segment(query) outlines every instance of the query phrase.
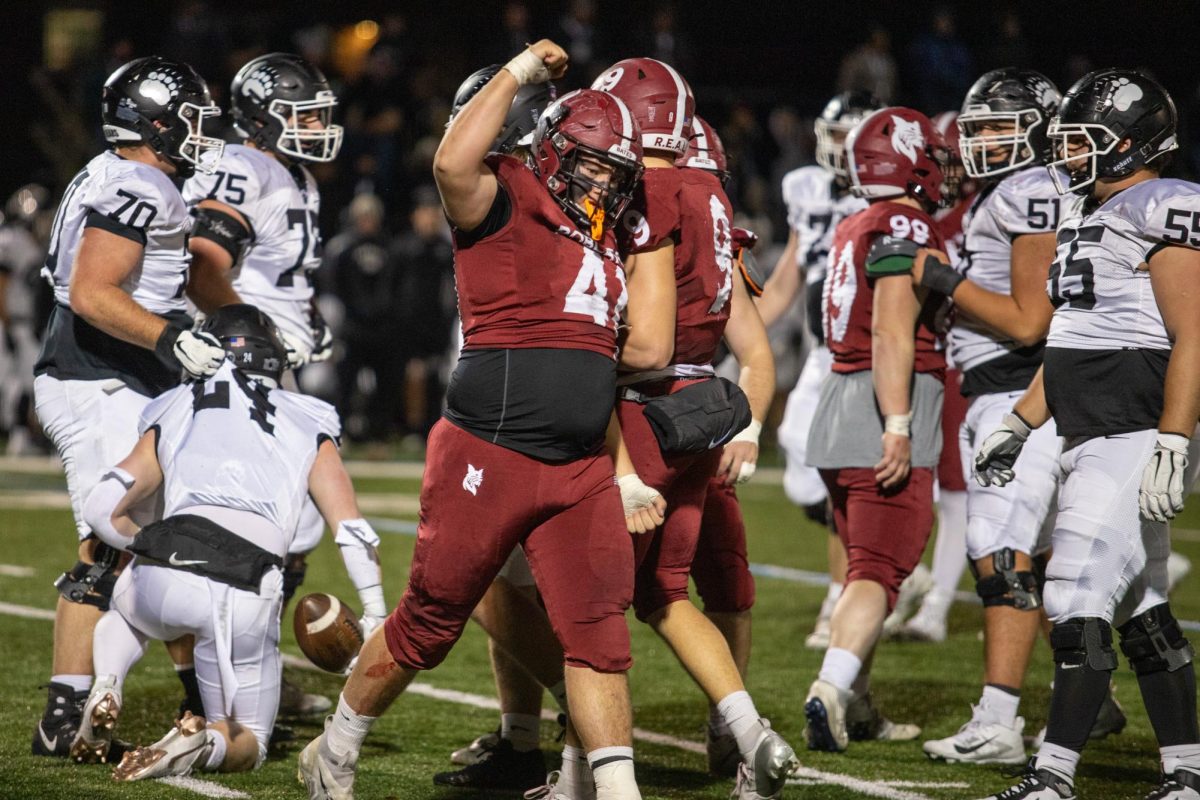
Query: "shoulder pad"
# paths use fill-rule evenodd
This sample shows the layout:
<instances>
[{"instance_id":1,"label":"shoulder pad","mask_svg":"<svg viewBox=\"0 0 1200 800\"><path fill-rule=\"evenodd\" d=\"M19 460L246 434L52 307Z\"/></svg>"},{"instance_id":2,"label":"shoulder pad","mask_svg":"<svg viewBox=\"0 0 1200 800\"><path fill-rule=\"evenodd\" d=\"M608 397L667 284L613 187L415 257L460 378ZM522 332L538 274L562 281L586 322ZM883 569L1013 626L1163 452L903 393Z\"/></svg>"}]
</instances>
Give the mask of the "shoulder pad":
<instances>
[{"instance_id":1,"label":"shoulder pad","mask_svg":"<svg viewBox=\"0 0 1200 800\"><path fill-rule=\"evenodd\" d=\"M1169 179L1157 179L1138 184L1122 193L1113 211L1131 223L1155 249L1162 246L1181 246L1200 249L1200 186L1188 181Z\"/></svg>"},{"instance_id":2,"label":"shoulder pad","mask_svg":"<svg viewBox=\"0 0 1200 800\"><path fill-rule=\"evenodd\" d=\"M1001 229L1011 237L1027 234L1054 233L1062 219L1062 213L1068 201L1064 196L1059 195L1045 167L1032 167L1005 177L995 189L992 200L995 205L997 221Z\"/></svg>"}]
</instances>

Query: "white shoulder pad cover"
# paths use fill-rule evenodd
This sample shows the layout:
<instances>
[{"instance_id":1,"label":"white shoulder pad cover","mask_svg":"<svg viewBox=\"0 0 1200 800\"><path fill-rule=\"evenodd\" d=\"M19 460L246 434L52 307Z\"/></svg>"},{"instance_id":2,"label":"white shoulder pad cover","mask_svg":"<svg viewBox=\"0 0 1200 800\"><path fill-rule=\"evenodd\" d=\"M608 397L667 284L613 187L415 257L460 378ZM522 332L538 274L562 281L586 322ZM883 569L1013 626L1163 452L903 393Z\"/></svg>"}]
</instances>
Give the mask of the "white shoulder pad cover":
<instances>
[{"instance_id":1,"label":"white shoulder pad cover","mask_svg":"<svg viewBox=\"0 0 1200 800\"><path fill-rule=\"evenodd\" d=\"M1022 170L1004 178L995 190L999 227L1011 237L1027 234L1054 233L1058 227L1067 199L1059 195L1046 169L1039 166Z\"/></svg>"}]
</instances>

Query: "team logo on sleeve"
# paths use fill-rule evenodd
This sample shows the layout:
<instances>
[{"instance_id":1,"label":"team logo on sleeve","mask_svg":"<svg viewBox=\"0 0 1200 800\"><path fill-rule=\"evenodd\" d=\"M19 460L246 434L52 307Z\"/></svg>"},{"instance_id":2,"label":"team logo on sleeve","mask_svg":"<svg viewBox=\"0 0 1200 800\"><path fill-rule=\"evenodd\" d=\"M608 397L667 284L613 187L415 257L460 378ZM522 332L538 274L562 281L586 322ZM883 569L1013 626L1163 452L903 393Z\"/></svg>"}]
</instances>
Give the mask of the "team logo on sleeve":
<instances>
[{"instance_id":1,"label":"team logo on sleeve","mask_svg":"<svg viewBox=\"0 0 1200 800\"><path fill-rule=\"evenodd\" d=\"M891 143L895 152L902 154L915 164L917 159L917 150L923 148L925 144L919 122L906 120L896 115L892 115L893 128Z\"/></svg>"},{"instance_id":2,"label":"team logo on sleeve","mask_svg":"<svg viewBox=\"0 0 1200 800\"><path fill-rule=\"evenodd\" d=\"M474 496L476 496L478 490L482 483L484 468L480 468L476 469L473 465L468 464L466 474L462 482L462 487Z\"/></svg>"}]
</instances>

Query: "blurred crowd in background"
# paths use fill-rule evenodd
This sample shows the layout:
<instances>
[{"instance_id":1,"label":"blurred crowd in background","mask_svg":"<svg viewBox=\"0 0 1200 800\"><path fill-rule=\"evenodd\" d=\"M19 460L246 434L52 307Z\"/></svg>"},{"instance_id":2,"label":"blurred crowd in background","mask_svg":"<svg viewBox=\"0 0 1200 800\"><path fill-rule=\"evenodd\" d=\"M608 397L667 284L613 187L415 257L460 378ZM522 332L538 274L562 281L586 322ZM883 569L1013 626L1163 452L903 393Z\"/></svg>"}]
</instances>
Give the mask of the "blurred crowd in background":
<instances>
[{"instance_id":1,"label":"blurred crowd in background","mask_svg":"<svg viewBox=\"0 0 1200 800\"><path fill-rule=\"evenodd\" d=\"M812 121L828 97L841 90L867 89L886 103L907 104L931 114L956 108L978 74L999 66L1032 67L1046 72L1064 89L1104 59L1085 47L1048 49L1037 4L916 5L919 15L880 4L877 23L854 8L818 10L810 27L802 4L766 4L757 20L749 10L703 3L610 3L600 0L450 4L442 15L432 3L371 5L378 13L355 20L357 9L314 3L301 14L290 5L191 1L160 4L150 20L141 4L73 5L28 12L42 28L41 44L20 85L22 158L0 168L0 192L9 197L0 233L0 429L13 453L41 447L28 397L37 342L51 301L37 276L58 196L71 175L105 146L99 126L99 98L104 79L132 57L154 53L189 62L207 79L215 101L224 107L230 78L247 59L270 50L295 51L322 68L335 88L346 141L335 163L312 165L322 191L323 266L318 277L319 301L341 342L333 364L306 367L305 388L338 403L350 441L419 445L440 412L441 397L458 344L449 234L431 178L431 165L458 83L478 67L506 61L530 42L549 36L569 50L571 69L559 92L585 86L612 61L638 54L673 63L695 88L699 111L722 135L733 171L728 191L742 225L760 234L758 260L769 270L788 234L779 183L785 172L813 161ZM800 320L791 319L775 330L781 389L791 388L802 356ZM805 35L791 44L763 35L761 48L746 47L746 28L772 29L771 13L797 15ZM1176 171L1193 176L1200 171L1200 149L1189 126ZM1173 89L1185 124L1200 115L1200 91ZM711 7L723 8L730 31L723 44L713 44ZM836 18L825 52L809 45L823 41L821 26ZM779 80L754 81L756 66L766 76L784 76L789 89L779 90Z\"/></svg>"}]
</instances>

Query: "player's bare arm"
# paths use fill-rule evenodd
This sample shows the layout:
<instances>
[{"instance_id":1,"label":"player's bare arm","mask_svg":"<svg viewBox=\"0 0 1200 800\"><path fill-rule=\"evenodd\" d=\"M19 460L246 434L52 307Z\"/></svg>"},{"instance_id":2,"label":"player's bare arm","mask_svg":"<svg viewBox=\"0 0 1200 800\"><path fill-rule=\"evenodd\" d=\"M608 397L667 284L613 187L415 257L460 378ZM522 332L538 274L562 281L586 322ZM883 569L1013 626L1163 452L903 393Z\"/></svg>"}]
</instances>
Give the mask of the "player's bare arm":
<instances>
[{"instance_id":1,"label":"player's bare arm","mask_svg":"<svg viewBox=\"0 0 1200 800\"><path fill-rule=\"evenodd\" d=\"M70 279L70 302L71 310L108 335L152 350L167 326L167 321L144 309L121 287L141 262L144 249L138 242L92 226L84 232L78 255Z\"/></svg>"},{"instance_id":2,"label":"player's bare arm","mask_svg":"<svg viewBox=\"0 0 1200 800\"><path fill-rule=\"evenodd\" d=\"M1173 344L1165 382L1163 410L1158 430L1190 437L1200 415L1200 284L1196 277L1200 272L1200 251L1179 247L1169 247L1159 250L1149 261L1152 288L1165 325Z\"/></svg>"},{"instance_id":3,"label":"player's bare arm","mask_svg":"<svg viewBox=\"0 0 1200 800\"><path fill-rule=\"evenodd\" d=\"M457 227L467 230L475 229L485 218L495 197L497 186L496 177L484 161L503 125L517 91L522 85L561 77L565 74L568 57L563 49L549 40L541 40L513 59L465 106L450 125L435 155L434 176L449 220Z\"/></svg>"},{"instance_id":4,"label":"player's bare arm","mask_svg":"<svg viewBox=\"0 0 1200 800\"><path fill-rule=\"evenodd\" d=\"M242 302L230 281L229 273L235 263L235 257L228 244L223 246L214 235L198 236L193 234L187 242L192 256L187 289L187 296L206 314L223 305ZM243 215L231 206L216 200L207 199L200 202L198 206L203 214L228 217L227 223L237 223L242 229L228 231L226 236L236 238L249 237L250 225Z\"/></svg>"},{"instance_id":5,"label":"player's bare arm","mask_svg":"<svg viewBox=\"0 0 1200 800\"><path fill-rule=\"evenodd\" d=\"M775 384L775 364L765 326L754 303L742 281L734 280L730 316L724 332L725 340L740 366L739 386L746 395L750 406L752 420L746 431L740 432L725 447L717 472L728 484L748 480L753 473L759 453L758 436L774 396Z\"/></svg>"},{"instance_id":6,"label":"player's bare arm","mask_svg":"<svg viewBox=\"0 0 1200 800\"><path fill-rule=\"evenodd\" d=\"M661 369L668 364L673 354L677 305L673 243L668 240L655 249L630 256L627 263L629 301L626 310L627 332L621 348L620 365L629 370L644 370Z\"/></svg>"},{"instance_id":7,"label":"player's bare arm","mask_svg":"<svg viewBox=\"0 0 1200 800\"><path fill-rule=\"evenodd\" d=\"M911 418L910 394L915 355L914 331L920 308L917 296L913 292L908 274L881 277L876 280L872 318L872 377L878 404L885 421L882 459L876 466L876 479L885 489L904 482L911 469L911 441L907 425Z\"/></svg>"},{"instance_id":8,"label":"player's bare arm","mask_svg":"<svg viewBox=\"0 0 1200 800\"><path fill-rule=\"evenodd\" d=\"M804 285L804 276L797 262L799 239L797 232L793 229L789 234L787 243L763 289L763 295L754 301L764 326L769 327L781 318L792 305Z\"/></svg>"}]
</instances>

